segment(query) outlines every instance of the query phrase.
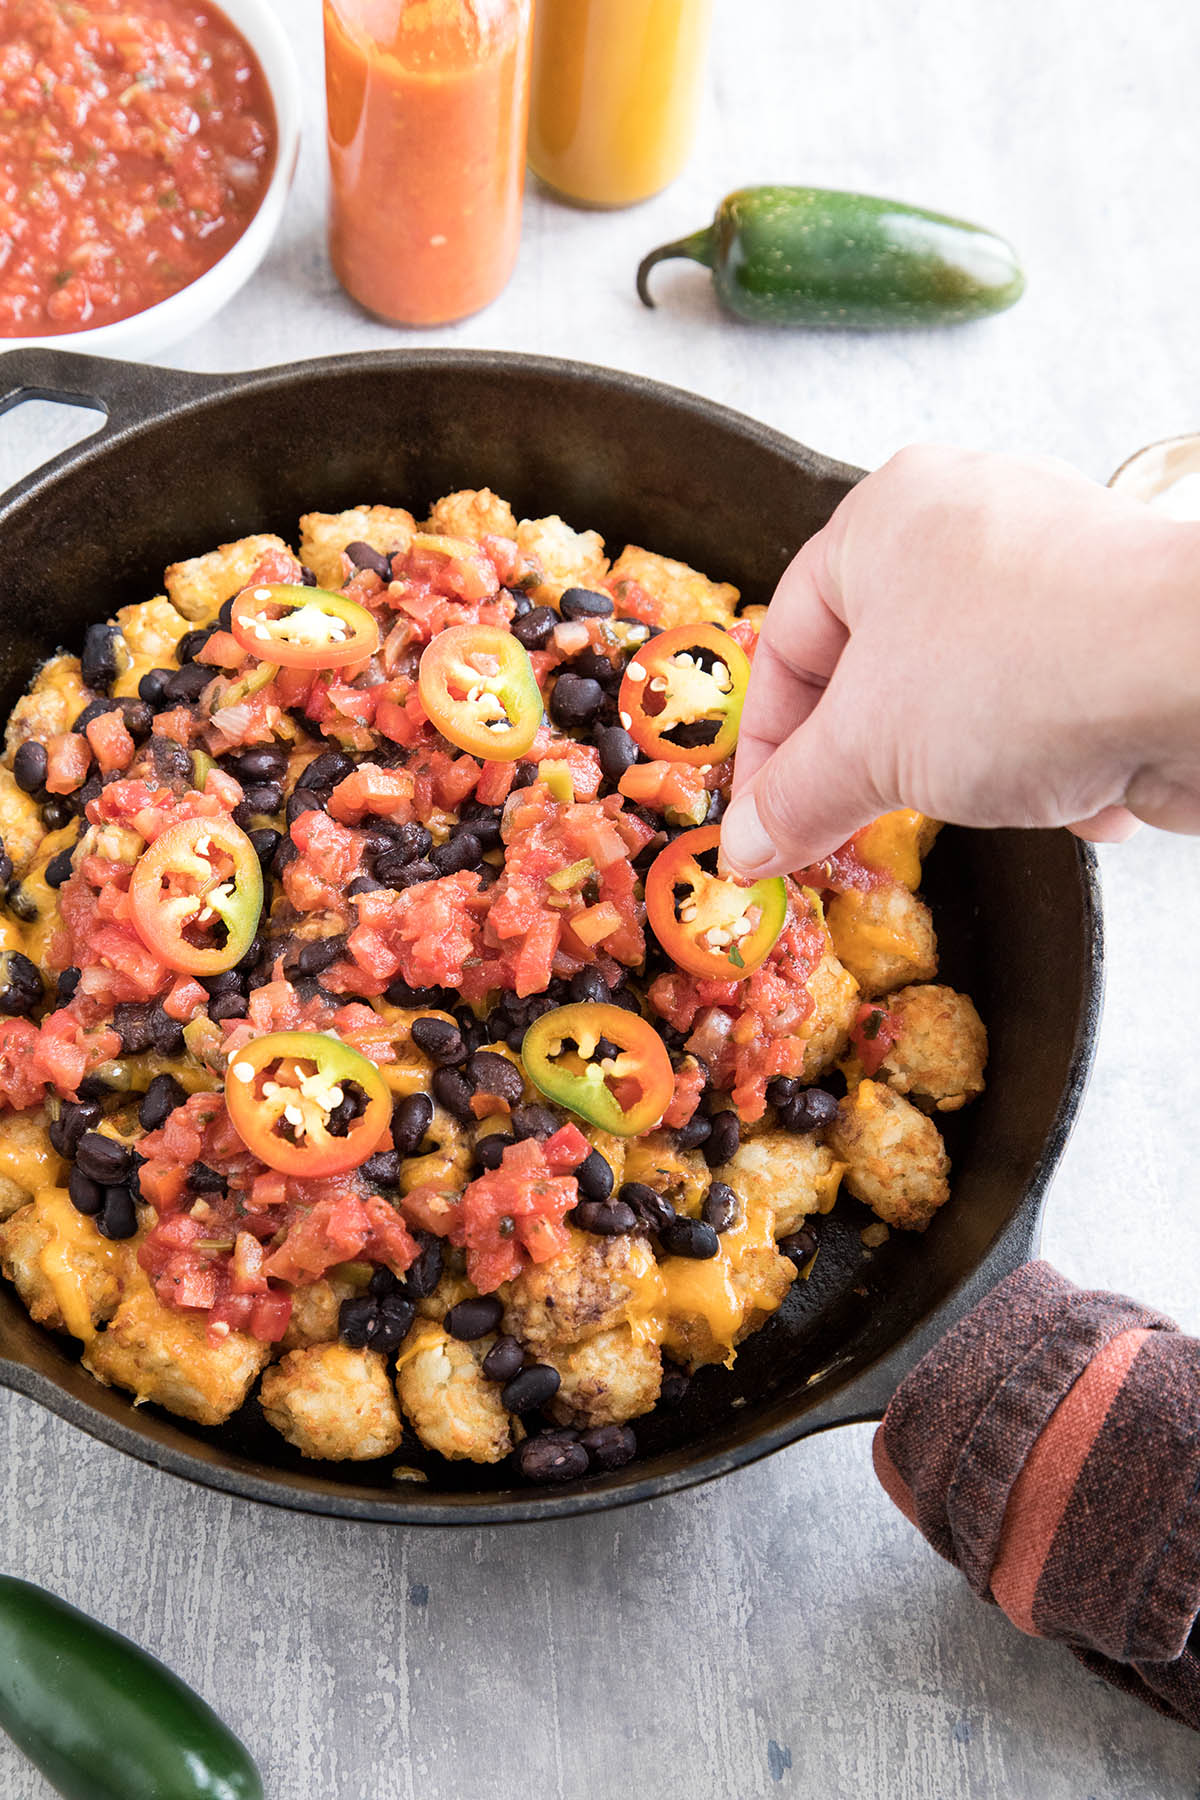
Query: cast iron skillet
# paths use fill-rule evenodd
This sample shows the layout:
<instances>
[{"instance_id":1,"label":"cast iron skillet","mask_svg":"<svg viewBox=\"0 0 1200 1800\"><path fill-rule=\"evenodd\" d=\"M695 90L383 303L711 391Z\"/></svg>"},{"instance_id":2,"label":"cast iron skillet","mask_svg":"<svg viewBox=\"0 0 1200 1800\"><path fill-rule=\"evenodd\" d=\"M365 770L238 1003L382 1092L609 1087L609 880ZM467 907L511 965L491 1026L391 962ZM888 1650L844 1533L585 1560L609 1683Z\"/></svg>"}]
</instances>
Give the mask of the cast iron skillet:
<instances>
[{"instance_id":1,"label":"cast iron skillet","mask_svg":"<svg viewBox=\"0 0 1200 1800\"><path fill-rule=\"evenodd\" d=\"M34 396L101 407L108 416L100 433L31 476L0 501L0 708L6 713L38 660L59 645L79 646L86 624L158 591L164 565L251 531L274 530L292 539L299 514L373 500L420 508L448 490L490 484L527 517L557 511L576 525L600 529L614 550L630 540L680 558L764 601L793 551L823 523L859 474L706 400L622 373L539 358L448 350L360 355L232 376L196 375L39 350L0 355L0 412ZM68 1340L34 1326L10 1289L0 1293L0 1380L109 1444L183 1477L260 1501L363 1520L440 1524L533 1520L588 1511L675 1491L731 1470L820 1429L878 1417L898 1382L930 1345L986 1291L1033 1252L1047 1186L1073 1124L1089 1071L1102 995L1101 919L1093 855L1067 833L945 831L928 866L927 890L937 912L945 979L972 992L991 1031L989 1089L980 1104L946 1123L955 1168L953 1198L923 1237L898 1235L866 1257L858 1233L870 1215L845 1200L826 1222L812 1279L797 1283L779 1315L741 1349L734 1369L702 1371L681 1408L638 1423L641 1456L625 1469L559 1489L511 1488L511 1473L401 1453L428 1481L395 1481L392 1465L305 1465L250 1405L226 1427L206 1431L94 1383Z\"/></svg>"}]
</instances>

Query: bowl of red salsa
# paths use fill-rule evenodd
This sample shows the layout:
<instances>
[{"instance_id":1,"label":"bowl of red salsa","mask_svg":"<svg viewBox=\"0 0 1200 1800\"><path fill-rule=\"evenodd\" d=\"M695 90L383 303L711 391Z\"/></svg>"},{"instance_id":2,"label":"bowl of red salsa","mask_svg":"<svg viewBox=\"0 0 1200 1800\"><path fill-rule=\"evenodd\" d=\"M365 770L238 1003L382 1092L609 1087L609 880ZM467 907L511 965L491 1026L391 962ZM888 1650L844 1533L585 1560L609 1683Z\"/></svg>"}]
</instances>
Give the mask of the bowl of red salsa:
<instances>
[{"instance_id":1,"label":"bowl of red salsa","mask_svg":"<svg viewBox=\"0 0 1200 1800\"><path fill-rule=\"evenodd\" d=\"M124 0L0 0L0 350L35 343L132 358L153 355L207 321L255 272L280 222L295 165L300 135L299 81L290 46L268 0Z\"/></svg>"}]
</instances>

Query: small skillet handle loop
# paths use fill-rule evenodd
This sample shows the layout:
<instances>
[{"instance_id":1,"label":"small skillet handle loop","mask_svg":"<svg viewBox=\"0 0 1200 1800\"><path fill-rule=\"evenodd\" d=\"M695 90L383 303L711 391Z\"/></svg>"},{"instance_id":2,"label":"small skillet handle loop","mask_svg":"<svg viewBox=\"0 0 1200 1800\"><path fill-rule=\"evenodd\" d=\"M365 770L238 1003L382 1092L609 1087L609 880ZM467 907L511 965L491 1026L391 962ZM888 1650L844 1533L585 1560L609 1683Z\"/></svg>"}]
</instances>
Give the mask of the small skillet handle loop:
<instances>
[{"instance_id":1,"label":"small skillet handle loop","mask_svg":"<svg viewBox=\"0 0 1200 1800\"><path fill-rule=\"evenodd\" d=\"M93 439L97 446L122 430L136 425L172 406L195 400L221 387L227 378L80 354L48 347L28 347L0 353L0 415L30 400L48 400L98 411L105 416ZM17 498L44 472L39 468L0 498L5 504Z\"/></svg>"}]
</instances>

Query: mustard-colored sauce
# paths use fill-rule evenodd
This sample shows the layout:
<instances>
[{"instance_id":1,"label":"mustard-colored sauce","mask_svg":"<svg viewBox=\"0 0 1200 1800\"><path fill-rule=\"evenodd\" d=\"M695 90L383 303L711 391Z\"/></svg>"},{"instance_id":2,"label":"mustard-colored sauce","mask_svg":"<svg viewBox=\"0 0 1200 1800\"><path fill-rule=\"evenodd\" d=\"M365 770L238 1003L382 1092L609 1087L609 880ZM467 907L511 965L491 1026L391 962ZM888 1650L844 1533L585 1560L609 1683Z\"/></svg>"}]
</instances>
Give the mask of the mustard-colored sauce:
<instances>
[{"instance_id":1,"label":"mustard-colored sauce","mask_svg":"<svg viewBox=\"0 0 1200 1800\"><path fill-rule=\"evenodd\" d=\"M529 136L529 163L536 174L567 198L595 207L622 207L647 198L673 181L687 160L695 130L711 24L711 0L538 0L535 18L533 80Z\"/></svg>"}]
</instances>

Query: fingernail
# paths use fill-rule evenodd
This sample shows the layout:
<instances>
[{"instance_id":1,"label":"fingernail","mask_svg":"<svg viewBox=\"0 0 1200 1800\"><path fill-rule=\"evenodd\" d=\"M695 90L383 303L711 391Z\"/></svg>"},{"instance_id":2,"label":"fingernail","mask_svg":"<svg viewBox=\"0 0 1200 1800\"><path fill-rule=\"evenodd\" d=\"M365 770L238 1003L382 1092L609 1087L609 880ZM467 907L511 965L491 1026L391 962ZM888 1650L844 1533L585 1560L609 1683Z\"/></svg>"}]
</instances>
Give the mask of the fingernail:
<instances>
[{"instance_id":1,"label":"fingernail","mask_svg":"<svg viewBox=\"0 0 1200 1800\"><path fill-rule=\"evenodd\" d=\"M721 823L721 849L727 862L744 875L756 873L761 866L777 859L776 847L761 821L752 796L746 795L735 800Z\"/></svg>"}]
</instances>

